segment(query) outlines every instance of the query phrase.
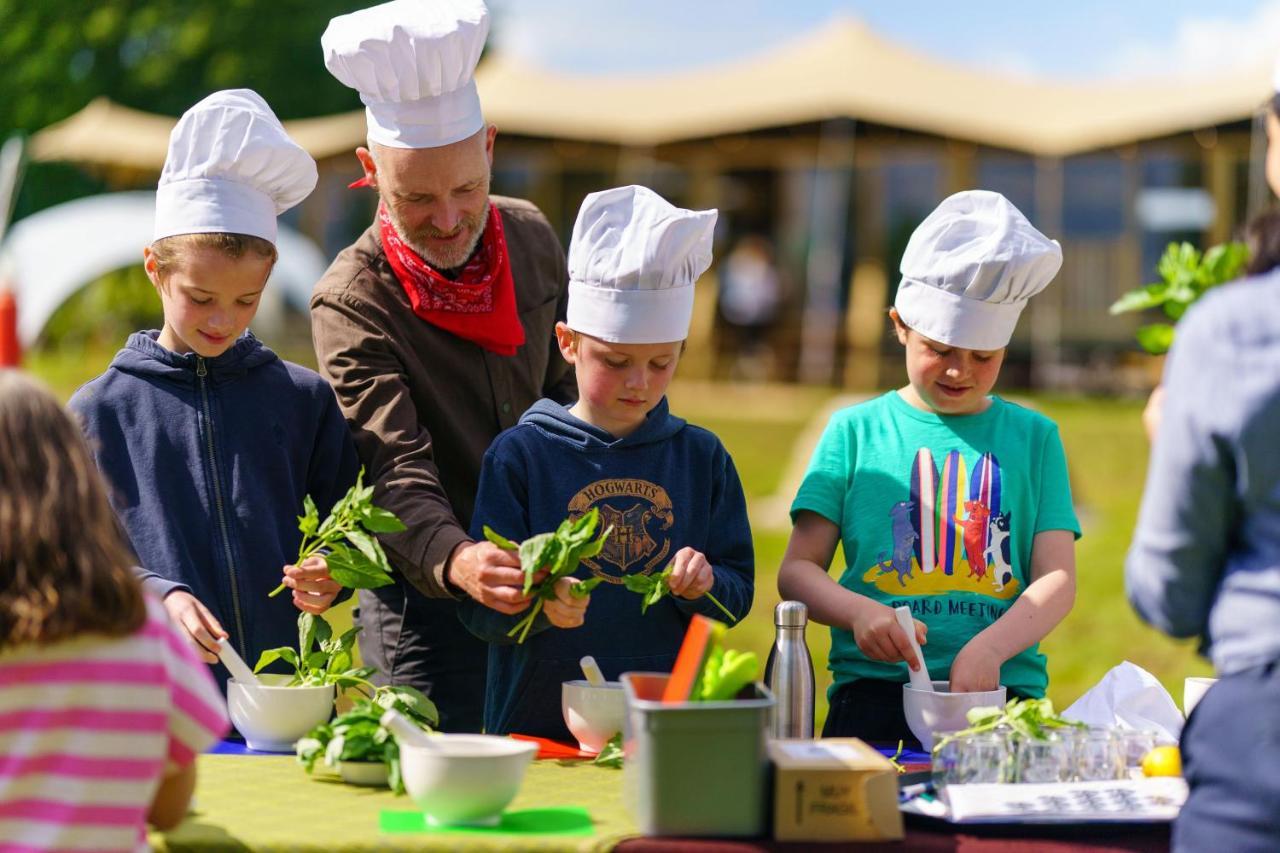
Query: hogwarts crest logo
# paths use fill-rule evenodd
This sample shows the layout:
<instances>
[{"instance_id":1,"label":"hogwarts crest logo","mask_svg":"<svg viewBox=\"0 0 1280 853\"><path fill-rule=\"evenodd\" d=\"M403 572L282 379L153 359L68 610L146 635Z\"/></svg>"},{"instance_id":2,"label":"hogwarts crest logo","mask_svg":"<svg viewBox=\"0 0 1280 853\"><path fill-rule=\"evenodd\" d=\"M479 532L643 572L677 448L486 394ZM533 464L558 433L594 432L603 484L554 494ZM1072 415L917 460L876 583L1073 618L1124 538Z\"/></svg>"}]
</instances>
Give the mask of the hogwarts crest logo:
<instances>
[{"instance_id":1,"label":"hogwarts crest logo","mask_svg":"<svg viewBox=\"0 0 1280 853\"><path fill-rule=\"evenodd\" d=\"M600 514L600 527L613 529L600 554L595 558L583 560L593 573L611 583L620 583L632 566L640 566L639 573L647 574L666 559L672 545L666 532L673 526L674 520L671 501L664 489L650 482L636 479L608 479L594 482L577 493L568 504L569 515L575 519L596 506Z\"/></svg>"}]
</instances>

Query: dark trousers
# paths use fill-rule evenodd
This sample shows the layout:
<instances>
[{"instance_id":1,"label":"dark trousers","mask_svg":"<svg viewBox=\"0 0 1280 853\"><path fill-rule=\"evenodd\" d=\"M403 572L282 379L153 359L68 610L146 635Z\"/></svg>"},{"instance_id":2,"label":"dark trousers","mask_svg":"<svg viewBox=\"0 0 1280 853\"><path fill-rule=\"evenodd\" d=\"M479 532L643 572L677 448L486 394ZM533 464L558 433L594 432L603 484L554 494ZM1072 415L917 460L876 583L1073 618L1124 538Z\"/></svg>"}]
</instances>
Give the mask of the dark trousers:
<instances>
[{"instance_id":1,"label":"dark trousers","mask_svg":"<svg viewBox=\"0 0 1280 853\"><path fill-rule=\"evenodd\" d=\"M440 730L448 732L478 732L482 731L487 657L487 645L466 630L458 618L456 601L428 598L411 585L398 580L395 584L372 590L360 590L357 622L363 627L358 642L364 664L377 667L376 684L409 685L420 690L431 698L440 712Z\"/></svg>"},{"instance_id":2,"label":"dark trousers","mask_svg":"<svg viewBox=\"0 0 1280 853\"><path fill-rule=\"evenodd\" d=\"M921 745L908 728L903 707L903 683L872 679L859 679L839 686L831 697L829 710L821 737L856 737L871 743L894 745L901 739L907 748L920 749ZM1007 698L1027 698L1017 691L1007 690Z\"/></svg>"},{"instance_id":3,"label":"dark trousers","mask_svg":"<svg viewBox=\"0 0 1280 853\"><path fill-rule=\"evenodd\" d=\"M1280 661L1221 678L1196 706L1183 731L1181 743L1184 774L1190 788L1190 796L1173 827L1173 849L1177 851L1215 851L1245 853L1280 850Z\"/></svg>"}]
</instances>

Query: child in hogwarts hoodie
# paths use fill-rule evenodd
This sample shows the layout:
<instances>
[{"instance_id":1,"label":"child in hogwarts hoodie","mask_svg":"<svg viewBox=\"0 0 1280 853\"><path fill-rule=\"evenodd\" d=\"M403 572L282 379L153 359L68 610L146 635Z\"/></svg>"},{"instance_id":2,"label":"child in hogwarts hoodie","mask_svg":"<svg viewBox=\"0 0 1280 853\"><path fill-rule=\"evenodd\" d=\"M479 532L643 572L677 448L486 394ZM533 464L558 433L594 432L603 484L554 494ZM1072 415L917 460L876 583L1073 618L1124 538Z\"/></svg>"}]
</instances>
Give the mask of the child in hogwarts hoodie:
<instances>
[{"instance_id":1,"label":"child in hogwarts hoodie","mask_svg":"<svg viewBox=\"0 0 1280 853\"><path fill-rule=\"evenodd\" d=\"M246 331L276 258L277 215L302 200L316 184L316 167L310 156L290 139L266 103L252 90L230 90L213 94L191 108L176 125L157 193L155 240L144 251L144 269L159 293L164 313L163 330L134 333L103 375L82 387L71 400L107 482L113 507L138 559L144 588L162 600L168 613L207 663L216 662L217 639L228 638L251 666L264 649L297 644L296 610L322 613L341 591L319 556L292 567L301 540L295 517L310 493L323 515L355 480L357 460L352 439L329 386L316 373L283 361ZM267 597L281 579L282 568L294 599Z\"/></svg>"},{"instance_id":2,"label":"child in hogwarts hoodie","mask_svg":"<svg viewBox=\"0 0 1280 853\"><path fill-rule=\"evenodd\" d=\"M602 525L614 528L601 553L578 567L578 578L598 577L604 580L587 599L574 599L568 591L577 578L563 578L522 645L506 635L521 616L507 616L468 600L459 613L471 631L490 643L485 708L485 731L570 739L560 709L561 682L581 677L580 657L591 653L610 680L629 670L670 671L692 613L725 618L705 594L709 592L740 620L749 612L754 592L753 550L744 497L734 463L716 436L671 414L664 394L681 354L691 318L694 282L709 265L716 211L682 211L643 187L624 187L586 196L576 222L569 254L570 289L566 323L557 324L561 354L575 366L580 401L568 408L544 398L494 441L484 459L472 531L478 537L484 524L514 540L554 529L564 520L598 508ZM671 564L670 595L641 614L641 598L622 586L625 575L660 573Z\"/></svg>"}]
</instances>

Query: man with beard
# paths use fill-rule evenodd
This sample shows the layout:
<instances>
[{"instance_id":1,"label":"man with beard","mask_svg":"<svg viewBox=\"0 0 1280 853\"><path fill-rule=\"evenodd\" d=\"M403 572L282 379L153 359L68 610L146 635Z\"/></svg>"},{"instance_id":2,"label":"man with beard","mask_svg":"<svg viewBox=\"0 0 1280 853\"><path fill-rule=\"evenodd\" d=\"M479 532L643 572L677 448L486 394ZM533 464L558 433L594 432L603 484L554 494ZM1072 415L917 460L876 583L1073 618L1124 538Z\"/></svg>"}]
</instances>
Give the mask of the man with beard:
<instances>
[{"instance_id":1,"label":"man with beard","mask_svg":"<svg viewBox=\"0 0 1280 853\"><path fill-rule=\"evenodd\" d=\"M456 601L464 595L506 614L518 613L531 603L519 589L523 579L516 555L468 537L482 458L492 439L541 396L572 400L574 377L555 346L554 324L566 316L567 274L562 247L542 213L525 201L488 195L496 129L484 122L472 75L487 36L489 14L480 0L397 1L334 18L322 38L326 65L341 82L357 90L366 106L369 147L356 149L366 184L380 194L376 222L337 258L314 290L310 308L319 369L332 384L351 428L377 504L395 513L408 527L403 533L379 537L396 571L394 585L359 593L362 654L384 683L409 684L429 693L440 709L442 730L480 731L487 649L458 622Z\"/></svg>"}]
</instances>

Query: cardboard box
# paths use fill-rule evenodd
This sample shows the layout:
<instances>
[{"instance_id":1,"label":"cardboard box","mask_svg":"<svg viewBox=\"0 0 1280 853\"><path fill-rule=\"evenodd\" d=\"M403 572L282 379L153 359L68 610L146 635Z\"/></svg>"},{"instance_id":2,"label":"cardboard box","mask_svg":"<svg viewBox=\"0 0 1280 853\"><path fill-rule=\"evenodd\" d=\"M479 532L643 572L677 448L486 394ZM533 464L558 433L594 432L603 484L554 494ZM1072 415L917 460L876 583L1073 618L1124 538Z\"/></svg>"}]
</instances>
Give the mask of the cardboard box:
<instances>
[{"instance_id":1,"label":"cardboard box","mask_svg":"<svg viewBox=\"0 0 1280 853\"><path fill-rule=\"evenodd\" d=\"M768 753L774 767L774 838L779 841L824 841L891 840L903 838L903 821L898 805L897 773L891 762L858 738L816 740L777 740L769 742Z\"/></svg>"}]
</instances>

